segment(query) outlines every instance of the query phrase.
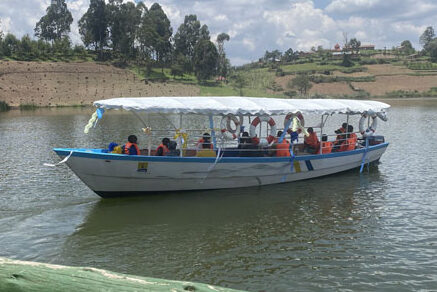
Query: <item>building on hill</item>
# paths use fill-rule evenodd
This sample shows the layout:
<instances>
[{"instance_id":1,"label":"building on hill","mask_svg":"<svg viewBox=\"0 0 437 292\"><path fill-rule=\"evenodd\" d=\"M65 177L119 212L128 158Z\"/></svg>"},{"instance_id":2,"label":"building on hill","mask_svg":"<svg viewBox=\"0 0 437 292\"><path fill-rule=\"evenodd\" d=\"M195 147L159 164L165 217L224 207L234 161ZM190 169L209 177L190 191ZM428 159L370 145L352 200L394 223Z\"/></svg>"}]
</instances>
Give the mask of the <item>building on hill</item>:
<instances>
[{"instance_id":1,"label":"building on hill","mask_svg":"<svg viewBox=\"0 0 437 292\"><path fill-rule=\"evenodd\" d=\"M363 51L370 50L375 50L375 45L371 44L364 44L360 46L359 49L360 50L365 50Z\"/></svg>"}]
</instances>

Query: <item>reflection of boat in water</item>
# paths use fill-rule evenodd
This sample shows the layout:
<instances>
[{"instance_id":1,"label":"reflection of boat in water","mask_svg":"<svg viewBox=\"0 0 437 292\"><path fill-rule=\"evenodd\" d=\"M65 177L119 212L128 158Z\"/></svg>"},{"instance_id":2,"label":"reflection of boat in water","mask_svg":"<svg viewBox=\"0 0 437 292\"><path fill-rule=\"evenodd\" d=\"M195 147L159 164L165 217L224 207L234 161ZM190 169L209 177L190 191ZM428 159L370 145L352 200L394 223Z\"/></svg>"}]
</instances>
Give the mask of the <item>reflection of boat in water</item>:
<instances>
[{"instance_id":1,"label":"reflection of boat in water","mask_svg":"<svg viewBox=\"0 0 437 292\"><path fill-rule=\"evenodd\" d=\"M305 133L303 114L319 114L322 122L316 128L321 135L327 120L332 114L346 114L349 121L349 115L362 115L360 126L364 126L366 118L370 125L370 118L374 121L368 130L375 131L377 117L384 117L384 111L390 105L374 101L340 100L290 100L263 98L220 97L162 97L158 98L121 98L98 101L94 103L97 108L96 116L101 117L105 109L121 109L133 112L145 125L144 132L148 135L159 131L151 130L141 117L141 113L175 114L180 116L179 127L174 129L180 146L180 156L154 156L149 138L148 148L142 151L142 155L129 155L110 153L103 149L83 149L55 148L56 154L67 158L66 163L86 185L102 197L106 197L150 192L231 188L275 184L302 180L336 173L359 167L372 162L378 161L389 145L382 140L378 142L371 137L365 138L364 143L353 144L353 148L346 151L325 153L320 143L320 154L311 154L303 152L303 145L288 142L288 155L281 157L277 155L275 145L287 142L287 133ZM209 125L215 157L196 157L196 149L188 144L190 129L183 126L183 117L190 114L194 114L209 117ZM240 135L240 130L243 125L250 126L250 137L265 139L269 146L247 149L251 155L243 155L245 150L239 149L236 144ZM271 116L285 116L283 134L276 137L276 121ZM268 125L263 138L260 126L263 121ZM216 128L214 116L221 118L220 128Z\"/></svg>"}]
</instances>

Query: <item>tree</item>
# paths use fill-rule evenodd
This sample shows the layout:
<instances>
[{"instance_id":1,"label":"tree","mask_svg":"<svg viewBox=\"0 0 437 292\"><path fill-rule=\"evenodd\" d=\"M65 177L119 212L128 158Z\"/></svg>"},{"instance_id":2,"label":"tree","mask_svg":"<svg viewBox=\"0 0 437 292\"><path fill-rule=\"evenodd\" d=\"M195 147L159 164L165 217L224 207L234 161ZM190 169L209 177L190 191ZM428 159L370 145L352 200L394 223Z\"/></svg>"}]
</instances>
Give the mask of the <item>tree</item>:
<instances>
[{"instance_id":1,"label":"tree","mask_svg":"<svg viewBox=\"0 0 437 292\"><path fill-rule=\"evenodd\" d=\"M355 38L353 38L349 41L348 45L349 49L350 47L353 53L355 51L356 55L357 54L359 53L359 49L361 45L361 42Z\"/></svg>"},{"instance_id":2,"label":"tree","mask_svg":"<svg viewBox=\"0 0 437 292\"><path fill-rule=\"evenodd\" d=\"M293 50L294 49L290 48L288 50L284 52L282 60L286 62L291 62L297 59L297 52L293 52Z\"/></svg>"},{"instance_id":3,"label":"tree","mask_svg":"<svg viewBox=\"0 0 437 292\"><path fill-rule=\"evenodd\" d=\"M225 77L228 75L229 67L227 66L229 62L227 62L226 55L224 49L224 42L230 40L230 36L226 33L222 33L218 35L216 40L217 42L219 59L218 62L218 74L221 76Z\"/></svg>"},{"instance_id":4,"label":"tree","mask_svg":"<svg viewBox=\"0 0 437 292\"><path fill-rule=\"evenodd\" d=\"M400 50L403 54L408 55L414 54L415 52L415 50L412 45L410 41L409 40L405 40L401 43L401 47Z\"/></svg>"},{"instance_id":5,"label":"tree","mask_svg":"<svg viewBox=\"0 0 437 292\"><path fill-rule=\"evenodd\" d=\"M126 58L133 57L135 53L134 45L137 35L137 31L141 21L142 10L144 6L142 3L136 6L131 2L125 3L121 0L110 0L108 5L111 45L114 51L121 53L122 56Z\"/></svg>"},{"instance_id":6,"label":"tree","mask_svg":"<svg viewBox=\"0 0 437 292\"><path fill-rule=\"evenodd\" d=\"M210 33L207 25L202 25L201 29L200 30L199 41L204 40L208 40L209 42L210 38Z\"/></svg>"},{"instance_id":7,"label":"tree","mask_svg":"<svg viewBox=\"0 0 437 292\"><path fill-rule=\"evenodd\" d=\"M19 40L12 34L8 33L5 37L2 43L2 51L4 56L9 57L10 57L18 51L19 45Z\"/></svg>"},{"instance_id":8,"label":"tree","mask_svg":"<svg viewBox=\"0 0 437 292\"><path fill-rule=\"evenodd\" d=\"M154 39L152 47L157 61L162 64L162 73L163 71L164 64L171 54L171 46L170 39L172 35L172 30L170 22L165 13L159 4L155 3L151 7L149 11L149 15L152 26L156 33L156 39Z\"/></svg>"},{"instance_id":9,"label":"tree","mask_svg":"<svg viewBox=\"0 0 437 292\"><path fill-rule=\"evenodd\" d=\"M432 63L433 62L437 62L437 38L434 39L428 43L427 48L428 46L428 51L430 55Z\"/></svg>"},{"instance_id":10,"label":"tree","mask_svg":"<svg viewBox=\"0 0 437 292\"><path fill-rule=\"evenodd\" d=\"M94 49L99 51L100 58L104 47L108 45L109 34L108 25L108 13L106 5L104 0L91 0L90 5L86 13L82 17L79 21L79 32L81 36L83 42L86 47L94 47Z\"/></svg>"},{"instance_id":11,"label":"tree","mask_svg":"<svg viewBox=\"0 0 437 292\"><path fill-rule=\"evenodd\" d=\"M430 26L426 28L422 35L421 35L419 40L425 51L428 51L427 45L434 39L435 35L435 33L433 27Z\"/></svg>"},{"instance_id":12,"label":"tree","mask_svg":"<svg viewBox=\"0 0 437 292\"><path fill-rule=\"evenodd\" d=\"M312 86L312 84L308 75L309 74L298 74L295 78L290 81L287 85L290 88L296 88L302 95L306 95L308 91Z\"/></svg>"},{"instance_id":13,"label":"tree","mask_svg":"<svg viewBox=\"0 0 437 292\"><path fill-rule=\"evenodd\" d=\"M216 74L218 55L217 50L215 46L211 41L206 40L202 40L198 42L195 48L193 61L194 65L194 68L196 76L199 81L204 81L210 78Z\"/></svg>"},{"instance_id":14,"label":"tree","mask_svg":"<svg viewBox=\"0 0 437 292\"><path fill-rule=\"evenodd\" d=\"M201 29L200 21L198 21L196 15L185 15L184 23L180 25L174 37L175 49L175 54L182 54L191 60L194 55L194 48L199 40L200 34L200 27Z\"/></svg>"},{"instance_id":15,"label":"tree","mask_svg":"<svg viewBox=\"0 0 437 292\"><path fill-rule=\"evenodd\" d=\"M46 11L46 15L44 16L38 21L34 30L37 37L48 41L60 40L64 37L67 37L70 30L70 26L73 21L72 14L68 9L67 5L64 0L57 0L57 2L52 4L48 7Z\"/></svg>"}]
</instances>

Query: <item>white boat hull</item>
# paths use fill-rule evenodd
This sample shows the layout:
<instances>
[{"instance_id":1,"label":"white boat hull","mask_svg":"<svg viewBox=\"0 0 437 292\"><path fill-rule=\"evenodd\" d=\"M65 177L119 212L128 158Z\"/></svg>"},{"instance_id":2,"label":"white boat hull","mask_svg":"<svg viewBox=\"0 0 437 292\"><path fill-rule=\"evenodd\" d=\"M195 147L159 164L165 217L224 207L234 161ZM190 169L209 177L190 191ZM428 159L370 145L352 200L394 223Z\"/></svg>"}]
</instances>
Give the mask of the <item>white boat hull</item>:
<instances>
[{"instance_id":1,"label":"white boat hull","mask_svg":"<svg viewBox=\"0 0 437 292\"><path fill-rule=\"evenodd\" d=\"M258 157L251 158L239 157L224 157L220 159L212 158L131 156L103 153L99 150L85 149L54 149L61 158L73 153L66 163L79 178L92 190L102 197L106 197L141 194L151 192L214 189L248 187L290 182L328 175L360 167L364 156L365 164L378 161L387 148L388 142L365 149L321 155L296 156L293 161L289 156L284 158Z\"/></svg>"}]
</instances>

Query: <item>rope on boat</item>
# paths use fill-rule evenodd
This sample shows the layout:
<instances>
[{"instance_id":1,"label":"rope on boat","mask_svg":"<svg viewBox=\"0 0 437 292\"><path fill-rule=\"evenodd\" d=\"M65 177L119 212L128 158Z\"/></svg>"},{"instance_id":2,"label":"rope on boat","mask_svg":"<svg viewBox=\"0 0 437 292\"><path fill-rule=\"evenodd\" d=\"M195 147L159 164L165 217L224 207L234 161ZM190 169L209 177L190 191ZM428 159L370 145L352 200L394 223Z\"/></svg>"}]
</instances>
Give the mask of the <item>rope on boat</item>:
<instances>
[{"instance_id":1,"label":"rope on boat","mask_svg":"<svg viewBox=\"0 0 437 292\"><path fill-rule=\"evenodd\" d=\"M50 167L55 167L60 165L64 163L72 156L73 152L74 151L70 151L69 155L67 156L61 161L55 164L45 163L42 165Z\"/></svg>"},{"instance_id":2,"label":"rope on boat","mask_svg":"<svg viewBox=\"0 0 437 292\"><path fill-rule=\"evenodd\" d=\"M224 151L222 155L221 151L221 147L219 147L218 150L215 162L209 167L207 171L205 176L202 178L201 183L203 183L205 181L209 174L215 167L219 161L220 161L224 154Z\"/></svg>"},{"instance_id":3,"label":"rope on boat","mask_svg":"<svg viewBox=\"0 0 437 292\"><path fill-rule=\"evenodd\" d=\"M366 158L368 151L368 139L366 136L366 143L365 152L364 152L361 164L360 171L360 175L363 171L364 167Z\"/></svg>"}]
</instances>

